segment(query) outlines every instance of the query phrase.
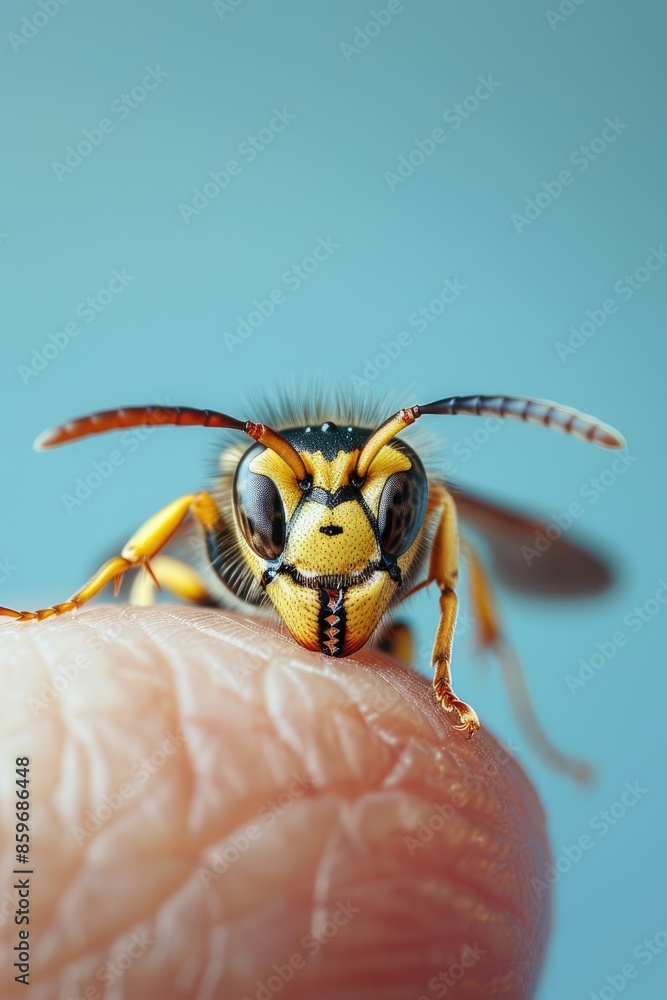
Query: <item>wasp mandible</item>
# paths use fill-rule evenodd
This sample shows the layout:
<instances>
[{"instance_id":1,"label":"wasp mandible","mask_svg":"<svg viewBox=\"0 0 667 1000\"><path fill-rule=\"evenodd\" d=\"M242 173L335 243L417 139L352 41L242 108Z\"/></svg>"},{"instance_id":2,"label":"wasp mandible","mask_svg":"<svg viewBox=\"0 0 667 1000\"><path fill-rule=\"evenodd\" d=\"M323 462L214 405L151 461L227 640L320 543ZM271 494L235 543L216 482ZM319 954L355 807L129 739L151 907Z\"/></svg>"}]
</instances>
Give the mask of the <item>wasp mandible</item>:
<instances>
[{"instance_id":1,"label":"wasp mandible","mask_svg":"<svg viewBox=\"0 0 667 1000\"><path fill-rule=\"evenodd\" d=\"M605 566L583 549L561 539L556 548L562 579L549 579L543 568L512 565L507 546L526 538L538 522L483 501L427 472L416 450L396 436L425 415L485 415L541 424L610 449L624 447L622 435L594 418L547 401L509 396L457 396L400 409L377 426L360 426L349 413L330 413L331 419L277 419L275 429L265 423L243 421L214 410L148 406L113 409L75 419L40 435L34 446L41 450L93 434L154 423L222 428L243 432L254 441L250 446L237 442L222 451L219 473L210 491L200 490L173 501L143 524L116 556L108 560L71 599L31 613L0 608L0 614L20 621L41 620L78 609L113 579L117 593L123 576L130 568L145 567L153 584L197 603L274 609L298 644L333 657L349 657L369 641L392 608L421 588L434 583L439 591L439 619L431 658L434 698L455 720L455 727L471 735L481 726L476 712L453 691L451 673L452 645L458 606L456 593L460 554L457 512L490 541L501 578L517 588L567 593L599 589ZM465 541L473 606L481 645L496 650L509 670L516 665L499 625L488 576L472 546ZM186 563L160 553L190 514L199 527L213 574L210 584ZM521 682L516 682L521 718L536 746L556 767L582 778L583 768L551 746L538 727Z\"/></svg>"}]
</instances>

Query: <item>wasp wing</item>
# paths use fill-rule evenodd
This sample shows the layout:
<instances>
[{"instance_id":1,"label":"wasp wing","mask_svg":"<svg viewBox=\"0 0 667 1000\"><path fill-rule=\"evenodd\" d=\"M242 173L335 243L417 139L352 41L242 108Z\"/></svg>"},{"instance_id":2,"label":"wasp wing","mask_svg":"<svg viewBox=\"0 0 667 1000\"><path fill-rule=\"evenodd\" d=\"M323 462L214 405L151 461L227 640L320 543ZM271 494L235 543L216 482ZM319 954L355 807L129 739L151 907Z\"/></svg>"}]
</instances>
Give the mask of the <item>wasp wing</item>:
<instances>
[{"instance_id":1,"label":"wasp wing","mask_svg":"<svg viewBox=\"0 0 667 1000\"><path fill-rule=\"evenodd\" d=\"M502 506L457 487L447 485L454 498L460 518L484 539L490 552L493 567L500 582L513 590L532 596L551 598L592 595L608 589L614 581L616 573L610 561L592 548L566 536L567 532L555 524Z\"/></svg>"}]
</instances>

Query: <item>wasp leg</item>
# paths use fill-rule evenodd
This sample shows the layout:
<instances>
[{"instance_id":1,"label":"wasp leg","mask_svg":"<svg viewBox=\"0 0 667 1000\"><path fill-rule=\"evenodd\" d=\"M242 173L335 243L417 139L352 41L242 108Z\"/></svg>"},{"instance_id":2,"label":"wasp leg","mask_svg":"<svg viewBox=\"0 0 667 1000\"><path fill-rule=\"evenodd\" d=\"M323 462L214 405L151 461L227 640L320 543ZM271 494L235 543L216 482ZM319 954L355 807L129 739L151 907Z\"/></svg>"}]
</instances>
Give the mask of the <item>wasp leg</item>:
<instances>
[{"instance_id":1,"label":"wasp leg","mask_svg":"<svg viewBox=\"0 0 667 1000\"><path fill-rule=\"evenodd\" d=\"M109 559L86 584L67 601L33 612L22 612L0 607L0 616L10 617L18 621L41 620L74 610L96 595L112 578L117 586L125 572L132 567L145 566L149 569L149 562L172 537L188 513L192 514L206 531L217 531L221 523L221 516L211 495L204 490L177 499L147 520L125 545L120 555Z\"/></svg>"},{"instance_id":2,"label":"wasp leg","mask_svg":"<svg viewBox=\"0 0 667 1000\"><path fill-rule=\"evenodd\" d=\"M433 684L435 697L445 711L458 715L459 723L455 728L463 730L471 737L480 727L478 716L472 708L457 697L451 686L451 665L452 647L458 604L455 589L458 579L459 553L459 540L456 511L453 498L441 484L432 484L433 493L444 503L432 548L427 581L435 581L440 589L440 619L436 633L432 656L432 665L435 670Z\"/></svg>"},{"instance_id":3,"label":"wasp leg","mask_svg":"<svg viewBox=\"0 0 667 1000\"><path fill-rule=\"evenodd\" d=\"M499 661L515 719L527 741L544 762L555 770L565 773L580 783L589 783L595 775L589 764L566 755L554 746L542 728L531 702L520 661L512 645L503 634L496 608L491 582L477 553L466 540L465 548L468 564L471 599L475 611L478 633L478 649L493 651Z\"/></svg>"},{"instance_id":4,"label":"wasp leg","mask_svg":"<svg viewBox=\"0 0 667 1000\"><path fill-rule=\"evenodd\" d=\"M218 604L200 574L185 562L172 556L160 554L151 560L150 571L136 576L129 591L128 599L131 604L141 606L149 606L155 604L155 590L163 588L175 596L189 602L203 605L214 606Z\"/></svg>"},{"instance_id":5,"label":"wasp leg","mask_svg":"<svg viewBox=\"0 0 667 1000\"><path fill-rule=\"evenodd\" d=\"M389 655L398 662L405 666L412 666L415 661L415 649L414 638L411 628L407 623L400 621L390 623L377 643L376 648Z\"/></svg>"}]
</instances>

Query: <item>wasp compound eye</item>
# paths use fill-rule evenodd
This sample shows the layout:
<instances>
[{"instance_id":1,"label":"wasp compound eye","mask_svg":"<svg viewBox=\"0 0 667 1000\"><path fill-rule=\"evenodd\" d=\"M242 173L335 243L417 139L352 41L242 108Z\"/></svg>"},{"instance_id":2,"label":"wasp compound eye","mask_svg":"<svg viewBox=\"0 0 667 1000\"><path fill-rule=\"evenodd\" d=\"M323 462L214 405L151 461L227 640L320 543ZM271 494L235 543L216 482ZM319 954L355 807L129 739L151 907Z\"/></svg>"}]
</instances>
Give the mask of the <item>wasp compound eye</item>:
<instances>
[{"instance_id":1,"label":"wasp compound eye","mask_svg":"<svg viewBox=\"0 0 667 1000\"><path fill-rule=\"evenodd\" d=\"M393 558L397 558L407 551L416 539L424 517L428 494L428 487L425 474L422 468L414 466L412 470L392 474L387 480L381 495L378 514L378 525L381 549L384 555Z\"/></svg>"},{"instance_id":2,"label":"wasp compound eye","mask_svg":"<svg viewBox=\"0 0 667 1000\"><path fill-rule=\"evenodd\" d=\"M253 455L248 455L241 461L235 478L234 491L235 504L241 528L246 540L257 555L266 560L276 560L282 553L285 543L286 528L284 509L278 489L273 481L266 476L252 472L249 468L249 463L256 453L252 448Z\"/></svg>"}]
</instances>

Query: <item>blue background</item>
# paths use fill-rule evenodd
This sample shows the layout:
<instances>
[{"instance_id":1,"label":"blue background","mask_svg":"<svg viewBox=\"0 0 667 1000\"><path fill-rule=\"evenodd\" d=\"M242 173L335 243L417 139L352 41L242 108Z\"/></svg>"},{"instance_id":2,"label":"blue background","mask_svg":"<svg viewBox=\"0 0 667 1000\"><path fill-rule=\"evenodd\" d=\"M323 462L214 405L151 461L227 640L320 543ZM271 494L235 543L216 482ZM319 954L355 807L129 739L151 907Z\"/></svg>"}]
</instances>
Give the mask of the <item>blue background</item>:
<instances>
[{"instance_id":1,"label":"blue background","mask_svg":"<svg viewBox=\"0 0 667 1000\"><path fill-rule=\"evenodd\" d=\"M467 457L461 440L483 426L471 419L431 420L429 431L462 482L551 517L582 501L578 530L613 553L623 571L614 593L586 602L543 604L503 594L502 611L525 663L539 715L560 745L598 762L602 779L592 791L581 791L548 771L524 748L518 755L541 791L556 854L588 832L595 844L555 885L555 926L539 998L587 998L629 961L640 971L622 992L627 1000L657 997L667 979L667 952L643 966L632 951L667 926L664 841L665 673L666 608L662 607L635 635L622 619L655 594L667 572L664 538L664 265L625 302L613 286L667 239L664 191L664 8L655 1L562 3L572 14L549 20L544 3L404 0L401 11L357 52L348 48L374 8L366 2L196 3L71 0L25 43L10 40L38 4L6 0L0 14L3 180L0 196L0 272L2 283L1 445L3 469L0 594L1 603L32 607L66 597L150 512L201 483L212 441L205 431L160 430L135 447L108 436L40 456L30 446L39 430L72 415L119 404L161 401L215 407L248 417L247 394L320 372L325 382L405 403L474 392L529 394L578 406L623 429L635 462L590 504L580 490L610 466L614 454L538 429L506 424ZM498 673L475 667L470 631L458 641L456 686L500 737L524 745L511 719ZM573 695L564 678L620 628L630 641ZM568 167L575 180L520 233L510 217ZM225 190L186 223L181 206L232 158L242 165ZM276 287L286 298L248 340L229 348L225 335ZM404 182L389 184L384 174L439 126L448 137ZM68 511L62 497L116 448L123 460L86 501ZM578 350L560 359L556 347L609 297L619 308ZM123 268L134 278L91 323L77 315L77 306ZM435 297L447 277L466 288L422 333L408 325L408 316ZM570 154L600 135L608 116L628 126L584 172L569 162ZM648 792L602 837L590 822L636 780ZM351 379L404 329L413 340L369 385L354 389ZM310 253L320 236L340 245L296 291L281 276ZM115 126L79 165L65 173L52 165L105 117ZM296 116L251 162L239 154L238 144L268 125L276 107ZM442 115L490 74L500 86L457 128ZM157 64L169 76L123 117L110 109ZM25 373L49 338L78 318L80 332L38 372ZM436 600L421 594L414 606L421 644L429 643L436 619Z\"/></svg>"}]
</instances>

